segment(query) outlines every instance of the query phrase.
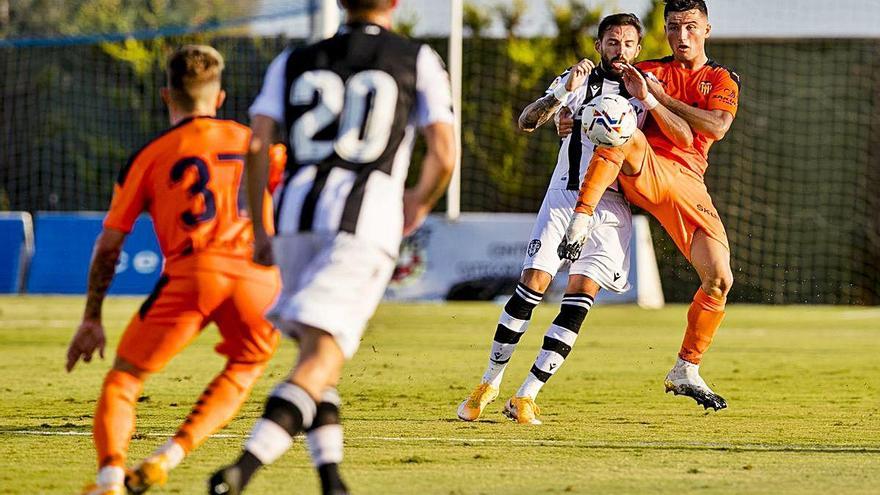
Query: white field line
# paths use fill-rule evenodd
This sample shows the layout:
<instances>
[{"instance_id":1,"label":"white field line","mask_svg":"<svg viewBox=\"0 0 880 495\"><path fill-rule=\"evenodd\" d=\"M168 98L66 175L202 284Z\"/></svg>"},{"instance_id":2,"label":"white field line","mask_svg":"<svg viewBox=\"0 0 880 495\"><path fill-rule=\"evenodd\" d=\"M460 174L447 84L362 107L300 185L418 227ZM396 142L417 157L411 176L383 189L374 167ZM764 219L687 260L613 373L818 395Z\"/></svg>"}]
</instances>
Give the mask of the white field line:
<instances>
[{"instance_id":1,"label":"white field line","mask_svg":"<svg viewBox=\"0 0 880 495\"><path fill-rule=\"evenodd\" d=\"M345 436L346 443L369 442L481 444L494 445L520 445L546 447L568 447L590 449L607 449L616 450L639 449L672 450L710 450L729 451L827 453L880 453L880 445L823 445L785 444L740 444L689 442L685 443L661 442L596 442L572 440L495 438L465 437L398 437L376 436ZM12 431L0 431L0 435L49 436L69 436L86 437L91 436L91 432L83 431L61 431L16 430ZM157 437L166 438L172 436L173 432L162 433L156 432L138 433L141 437ZM249 435L237 434L214 434L211 438L244 439Z\"/></svg>"}]
</instances>

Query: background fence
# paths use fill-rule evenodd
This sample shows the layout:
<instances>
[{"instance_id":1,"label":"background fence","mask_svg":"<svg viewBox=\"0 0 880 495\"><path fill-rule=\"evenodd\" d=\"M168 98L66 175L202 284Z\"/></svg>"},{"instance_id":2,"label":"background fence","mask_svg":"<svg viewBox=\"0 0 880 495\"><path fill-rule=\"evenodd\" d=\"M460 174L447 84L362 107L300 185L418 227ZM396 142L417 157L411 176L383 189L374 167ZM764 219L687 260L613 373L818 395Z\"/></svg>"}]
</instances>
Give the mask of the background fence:
<instances>
[{"instance_id":1,"label":"background fence","mask_svg":"<svg viewBox=\"0 0 880 495\"><path fill-rule=\"evenodd\" d=\"M730 235L736 283L730 298L739 302L880 304L880 125L876 116L880 106L880 40L712 41L709 55L740 73L743 82L740 112L727 138L714 146L706 179ZM288 42L284 39L200 34L132 42L0 47L0 210L101 210L107 207L117 171L131 153L168 125L157 90L163 83L162 60L171 47L193 41L213 43L226 57L225 85L229 96L220 116L247 122L246 109L259 89L266 65ZM550 127L527 136L514 130L520 110L539 95L562 67L535 59L549 53L560 40L470 37L464 40L462 210L486 212L537 212L554 164L558 140ZM667 301L689 301L697 284L696 275L655 223L655 244ZM428 40L445 56L447 40ZM573 59L579 48L574 46L559 58Z\"/></svg>"}]
</instances>

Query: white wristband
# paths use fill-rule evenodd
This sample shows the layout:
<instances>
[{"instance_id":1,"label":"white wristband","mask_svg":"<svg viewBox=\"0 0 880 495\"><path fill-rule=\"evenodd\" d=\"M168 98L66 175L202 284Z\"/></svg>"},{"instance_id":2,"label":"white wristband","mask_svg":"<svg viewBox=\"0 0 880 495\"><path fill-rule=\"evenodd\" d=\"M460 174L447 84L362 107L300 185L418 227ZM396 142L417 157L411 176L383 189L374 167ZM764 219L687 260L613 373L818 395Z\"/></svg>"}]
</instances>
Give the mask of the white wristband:
<instances>
[{"instance_id":1,"label":"white wristband","mask_svg":"<svg viewBox=\"0 0 880 495\"><path fill-rule=\"evenodd\" d=\"M648 111L651 111L659 105L659 101L657 99L653 94L649 93L646 99L640 100Z\"/></svg>"},{"instance_id":2,"label":"white wristband","mask_svg":"<svg viewBox=\"0 0 880 495\"><path fill-rule=\"evenodd\" d=\"M553 94L557 101L563 102L564 100L570 93L565 87L565 82L561 82L553 89Z\"/></svg>"}]
</instances>

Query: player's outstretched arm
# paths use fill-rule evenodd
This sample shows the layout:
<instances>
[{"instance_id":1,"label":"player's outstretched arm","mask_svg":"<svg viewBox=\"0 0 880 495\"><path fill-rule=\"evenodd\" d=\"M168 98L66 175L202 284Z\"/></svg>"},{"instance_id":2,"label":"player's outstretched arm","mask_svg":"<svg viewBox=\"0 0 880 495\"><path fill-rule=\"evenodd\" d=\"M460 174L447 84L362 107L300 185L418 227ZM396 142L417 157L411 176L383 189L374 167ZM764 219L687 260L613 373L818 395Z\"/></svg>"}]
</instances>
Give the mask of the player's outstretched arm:
<instances>
[{"instance_id":1,"label":"player's outstretched arm","mask_svg":"<svg viewBox=\"0 0 880 495\"><path fill-rule=\"evenodd\" d=\"M702 133L716 141L721 139L725 136L731 125L734 119L734 115L724 110L717 109L713 110L706 110L690 106L683 102L667 95L664 99L658 98L661 104L669 109L677 115L681 117L694 129Z\"/></svg>"},{"instance_id":2,"label":"player's outstretched arm","mask_svg":"<svg viewBox=\"0 0 880 495\"><path fill-rule=\"evenodd\" d=\"M254 235L254 261L259 264L269 266L274 264L270 238L263 223L264 196L268 181L269 155L269 149L277 130L277 124L272 118L262 115L256 115L251 124L252 134L245 162L245 169L247 181L248 204Z\"/></svg>"},{"instance_id":3,"label":"player's outstretched arm","mask_svg":"<svg viewBox=\"0 0 880 495\"><path fill-rule=\"evenodd\" d=\"M631 65L626 65L623 69L623 81L630 94L642 101L664 135L680 148L690 148L693 143L693 135L691 127L686 121L664 106L660 101L659 93L666 94L661 84L652 76L645 77L638 69Z\"/></svg>"},{"instance_id":4,"label":"player's outstretched arm","mask_svg":"<svg viewBox=\"0 0 880 495\"><path fill-rule=\"evenodd\" d=\"M70 372L81 357L84 362L90 362L94 352L98 350L100 357L104 359L104 349L106 341L102 324L102 305L108 289L115 273L115 268L119 258L126 235L124 232L111 228L104 228L96 241L89 271L87 299L82 321L68 347L66 369Z\"/></svg>"},{"instance_id":5,"label":"player's outstretched arm","mask_svg":"<svg viewBox=\"0 0 880 495\"><path fill-rule=\"evenodd\" d=\"M532 132L551 119L566 99L569 93L583 84L595 66L591 60L584 59L571 68L569 73L557 84L552 93L546 95L527 106L520 115L518 122L519 129L526 132Z\"/></svg>"},{"instance_id":6,"label":"player's outstretched arm","mask_svg":"<svg viewBox=\"0 0 880 495\"><path fill-rule=\"evenodd\" d=\"M445 191L454 168L456 152L456 148L453 125L443 122L438 122L426 126L421 130L427 145L427 152L423 160L420 175L416 186L405 191L404 198L404 235L409 235L419 227L433 206Z\"/></svg>"}]
</instances>

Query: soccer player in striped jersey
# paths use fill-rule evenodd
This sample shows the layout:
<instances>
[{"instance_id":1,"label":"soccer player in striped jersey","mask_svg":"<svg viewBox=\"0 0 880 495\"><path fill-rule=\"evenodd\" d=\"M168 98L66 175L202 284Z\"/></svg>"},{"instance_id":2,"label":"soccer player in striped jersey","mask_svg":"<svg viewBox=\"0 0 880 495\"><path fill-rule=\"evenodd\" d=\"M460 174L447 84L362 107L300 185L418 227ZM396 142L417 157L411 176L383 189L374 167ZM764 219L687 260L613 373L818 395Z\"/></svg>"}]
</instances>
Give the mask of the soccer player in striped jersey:
<instances>
[{"instance_id":1,"label":"soccer player in striped jersey","mask_svg":"<svg viewBox=\"0 0 880 495\"><path fill-rule=\"evenodd\" d=\"M282 293L269 314L283 332L299 341L300 355L289 376L274 388L236 463L217 471L209 483L209 494L234 495L243 491L256 470L275 461L291 447L297 434L305 432L324 495L348 494L338 470L344 452L336 388L345 362L355 354L367 322L380 302L392 274L402 236L416 229L445 190L454 164L455 146L450 81L440 58L430 47L390 32L391 14L398 0L341 0L348 14L347 22L334 37L305 47L284 50L268 68L262 90L250 109L254 134L247 159L250 190L261 190L265 179L266 145L282 129L287 136L289 156L285 179L276 194L277 236L273 245L258 220L254 222L256 261L270 265L277 254L283 284ZM425 138L427 150L415 187L405 190L412 146L418 130ZM260 210L260 195L251 196L251 209Z\"/></svg>"},{"instance_id":2,"label":"soccer player in striped jersey","mask_svg":"<svg viewBox=\"0 0 880 495\"><path fill-rule=\"evenodd\" d=\"M723 318L727 295L733 282L728 239L724 226L708 192L703 176L708 166L708 150L714 142L723 138L732 124L738 107L739 76L706 56L705 43L711 30L704 0L668 0L664 9L665 31L672 55L659 60L646 61L624 69L624 80L631 93L638 96L655 117L660 112L672 112L686 121L691 140L684 144L668 139L658 118L646 123L643 132L637 131L627 143L617 147L599 147L594 154L581 188L576 210L560 249L572 258L576 258L581 245L601 219L597 213L604 190L610 184L619 183L629 201L649 212L658 220L699 275L701 281L688 312L684 338L675 364L665 378L666 391L691 397L701 406L718 410L728 407L726 401L709 387L699 373L699 364Z\"/></svg>"},{"instance_id":3,"label":"soccer player in striped jersey","mask_svg":"<svg viewBox=\"0 0 880 495\"><path fill-rule=\"evenodd\" d=\"M583 60L556 79L543 97L528 106L520 116L519 127L528 133L557 115L562 139L556 166L534 228L518 286L502 312L494 335L487 367L481 381L458 408L458 417L466 422L478 419L489 403L497 397L504 371L520 339L526 330L533 310L541 300L552 279L565 261L556 252L573 212L580 183L586 172L594 146L581 132L581 114L585 105L599 94L620 94L630 99L642 123L646 113L640 103L631 97L621 80L621 69L638 57L643 28L638 18L631 14L613 14L600 21L595 47L602 59L598 67L588 60ZM602 220L579 257L571 261L567 288L558 314L546 332L541 350L521 387L505 404L503 414L519 423L540 424L535 398L542 387L559 368L570 353L583 323L600 288L617 292L628 291L629 251L632 223L630 207L615 183L605 189L598 207ZM687 128L684 122L674 116L667 116L672 139L684 139L676 134Z\"/></svg>"}]
</instances>

